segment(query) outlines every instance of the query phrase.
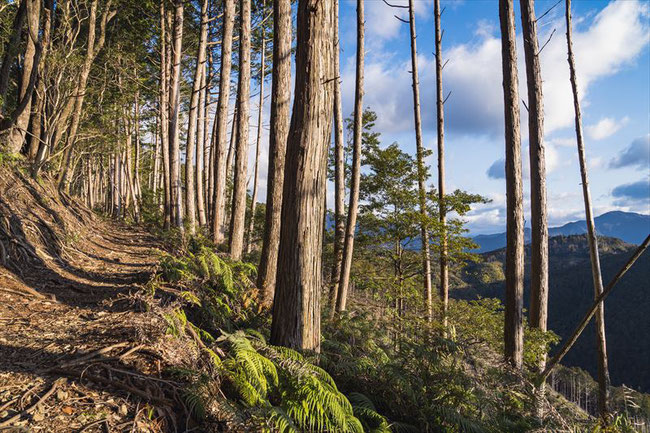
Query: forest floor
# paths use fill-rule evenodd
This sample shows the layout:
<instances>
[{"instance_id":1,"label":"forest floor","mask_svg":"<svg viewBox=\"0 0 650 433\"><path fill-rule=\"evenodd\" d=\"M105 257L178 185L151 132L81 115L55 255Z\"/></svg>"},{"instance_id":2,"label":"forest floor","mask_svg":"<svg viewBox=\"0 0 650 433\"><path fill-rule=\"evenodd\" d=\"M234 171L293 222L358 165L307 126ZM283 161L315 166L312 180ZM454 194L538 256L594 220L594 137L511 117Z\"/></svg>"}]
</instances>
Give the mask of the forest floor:
<instances>
[{"instance_id":1,"label":"forest floor","mask_svg":"<svg viewBox=\"0 0 650 433\"><path fill-rule=\"evenodd\" d=\"M193 345L167 334L167 325L160 310L154 312L144 293L146 285L154 273L160 257L161 242L149 233L102 219L94 214L80 212L80 206L64 196L59 197L46 185L41 185L16 173L2 173L0 179L0 432L134 432L195 431L182 398L186 383L169 373L170 369L188 366L187 359L198 359Z\"/></svg>"}]
</instances>

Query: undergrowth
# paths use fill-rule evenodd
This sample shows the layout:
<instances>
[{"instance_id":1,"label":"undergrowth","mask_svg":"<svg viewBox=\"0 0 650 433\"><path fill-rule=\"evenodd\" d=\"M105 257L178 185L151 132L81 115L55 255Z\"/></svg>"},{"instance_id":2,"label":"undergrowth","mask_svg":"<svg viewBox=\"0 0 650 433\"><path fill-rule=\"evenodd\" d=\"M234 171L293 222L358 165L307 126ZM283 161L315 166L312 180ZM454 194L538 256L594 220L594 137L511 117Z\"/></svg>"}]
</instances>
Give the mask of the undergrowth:
<instances>
[{"instance_id":1,"label":"undergrowth","mask_svg":"<svg viewBox=\"0 0 650 433\"><path fill-rule=\"evenodd\" d=\"M542 424L535 418L533 388L525 374L510 370L501 362L503 319L502 306L497 300L451 301L449 312L450 327L444 337L440 325L403 312L399 313L357 303L351 313L345 313L333 320L324 319L321 354L302 353L268 344L270 317L258 301L258 293L253 283L256 271L253 265L232 260L215 252L208 242L198 236L181 244L181 255L162 254L159 271L148 286L152 296L163 284L175 287L177 299L165 315L169 334L191 337L208 360L209 368L176 372L188 378L187 403L198 419L209 415L210 402L224 397L243 412L258 431L281 432L339 432L343 433L432 432L450 433L471 432L521 432L566 426L566 421L551 417ZM553 334L526 329L525 363L532 367L558 338ZM620 430L596 430L586 427L595 433ZM617 419L617 424L624 427L624 419Z\"/></svg>"}]
</instances>

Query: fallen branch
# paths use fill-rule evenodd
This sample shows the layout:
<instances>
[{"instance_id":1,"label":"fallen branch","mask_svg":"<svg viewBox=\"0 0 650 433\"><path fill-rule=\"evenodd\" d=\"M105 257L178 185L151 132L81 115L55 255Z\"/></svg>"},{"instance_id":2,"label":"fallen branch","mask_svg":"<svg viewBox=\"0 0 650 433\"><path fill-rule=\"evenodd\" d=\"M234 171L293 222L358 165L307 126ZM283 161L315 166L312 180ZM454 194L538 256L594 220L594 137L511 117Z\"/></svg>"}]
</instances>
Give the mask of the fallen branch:
<instances>
[{"instance_id":1,"label":"fallen branch","mask_svg":"<svg viewBox=\"0 0 650 433\"><path fill-rule=\"evenodd\" d=\"M20 419L22 416L27 415L34 411L41 404L46 400L55 392L59 385L66 381L63 379L57 379L52 385L52 387L34 404L29 407L23 411L4 421L0 423L0 428L8 426Z\"/></svg>"},{"instance_id":2,"label":"fallen branch","mask_svg":"<svg viewBox=\"0 0 650 433\"><path fill-rule=\"evenodd\" d=\"M123 390L124 391L142 398L150 402L159 404L165 406L173 406L174 402L168 399L154 396L142 390L130 386L117 380L113 380L103 377L74 370L69 370L61 368L53 368L50 372L81 380L83 378L97 383L106 385Z\"/></svg>"},{"instance_id":3,"label":"fallen branch","mask_svg":"<svg viewBox=\"0 0 650 433\"><path fill-rule=\"evenodd\" d=\"M569 339L564 344L558 353L550 360L545 369L539 376L537 380L538 385L544 382L553 369L564 357L575 343L595 313L598 307L610 293L614 287L623 276L633 265L648 247L650 243L650 235L648 235L642 244L636 250L627 262L605 288L601 294L595 299L593 304L587 312L578 326Z\"/></svg>"}]
</instances>

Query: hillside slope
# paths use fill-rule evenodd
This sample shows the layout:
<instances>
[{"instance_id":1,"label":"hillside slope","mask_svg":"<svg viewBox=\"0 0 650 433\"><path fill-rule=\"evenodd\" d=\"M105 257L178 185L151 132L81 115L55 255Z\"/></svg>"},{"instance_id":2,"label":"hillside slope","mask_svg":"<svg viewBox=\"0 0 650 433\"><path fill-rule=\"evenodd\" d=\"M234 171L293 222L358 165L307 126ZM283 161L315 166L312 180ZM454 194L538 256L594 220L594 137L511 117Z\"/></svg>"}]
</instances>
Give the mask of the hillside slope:
<instances>
[{"instance_id":1,"label":"hillside slope","mask_svg":"<svg viewBox=\"0 0 650 433\"><path fill-rule=\"evenodd\" d=\"M605 303L606 325L611 377L613 385L626 385L646 392L650 391L650 371L647 367L647 361L650 357L650 334L648 330L650 311L650 254L647 250L618 284ZM550 263L549 288L549 328L564 338L571 333L594 299L587 240L583 235L552 237L549 242ZM464 271L464 279L470 287L454 291L453 296L464 299L471 299L479 296L503 298L504 287L503 272L505 249L482 254L483 262L471 265ZM606 284L628 259L636 247L618 239L601 237L599 241L603 279ZM565 365L581 367L595 376L596 368L596 358L595 331L592 323L585 331L563 361ZM525 301L526 309L529 301L529 269L530 247L526 247Z\"/></svg>"}]
</instances>

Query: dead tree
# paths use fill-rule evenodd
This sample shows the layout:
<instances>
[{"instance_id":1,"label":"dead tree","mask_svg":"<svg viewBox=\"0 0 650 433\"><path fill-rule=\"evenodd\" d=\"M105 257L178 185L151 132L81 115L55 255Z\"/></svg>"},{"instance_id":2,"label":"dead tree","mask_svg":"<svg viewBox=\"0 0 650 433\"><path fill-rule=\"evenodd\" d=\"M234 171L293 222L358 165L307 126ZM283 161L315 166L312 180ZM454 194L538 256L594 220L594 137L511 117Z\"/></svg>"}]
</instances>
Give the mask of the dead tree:
<instances>
[{"instance_id":1,"label":"dead tree","mask_svg":"<svg viewBox=\"0 0 650 433\"><path fill-rule=\"evenodd\" d=\"M575 114L575 126L584 202L586 216L587 234L588 238L595 298L599 297L603 292L603 287L598 248L598 244L591 202L588 178L585 149L583 137L581 113L572 40L571 7L571 0L566 0L566 16L568 59ZM596 323L598 354L599 411L602 421L607 422L609 411L609 395L610 379L608 369L608 359L606 341L604 309L604 304L599 302L596 313Z\"/></svg>"}]
</instances>

